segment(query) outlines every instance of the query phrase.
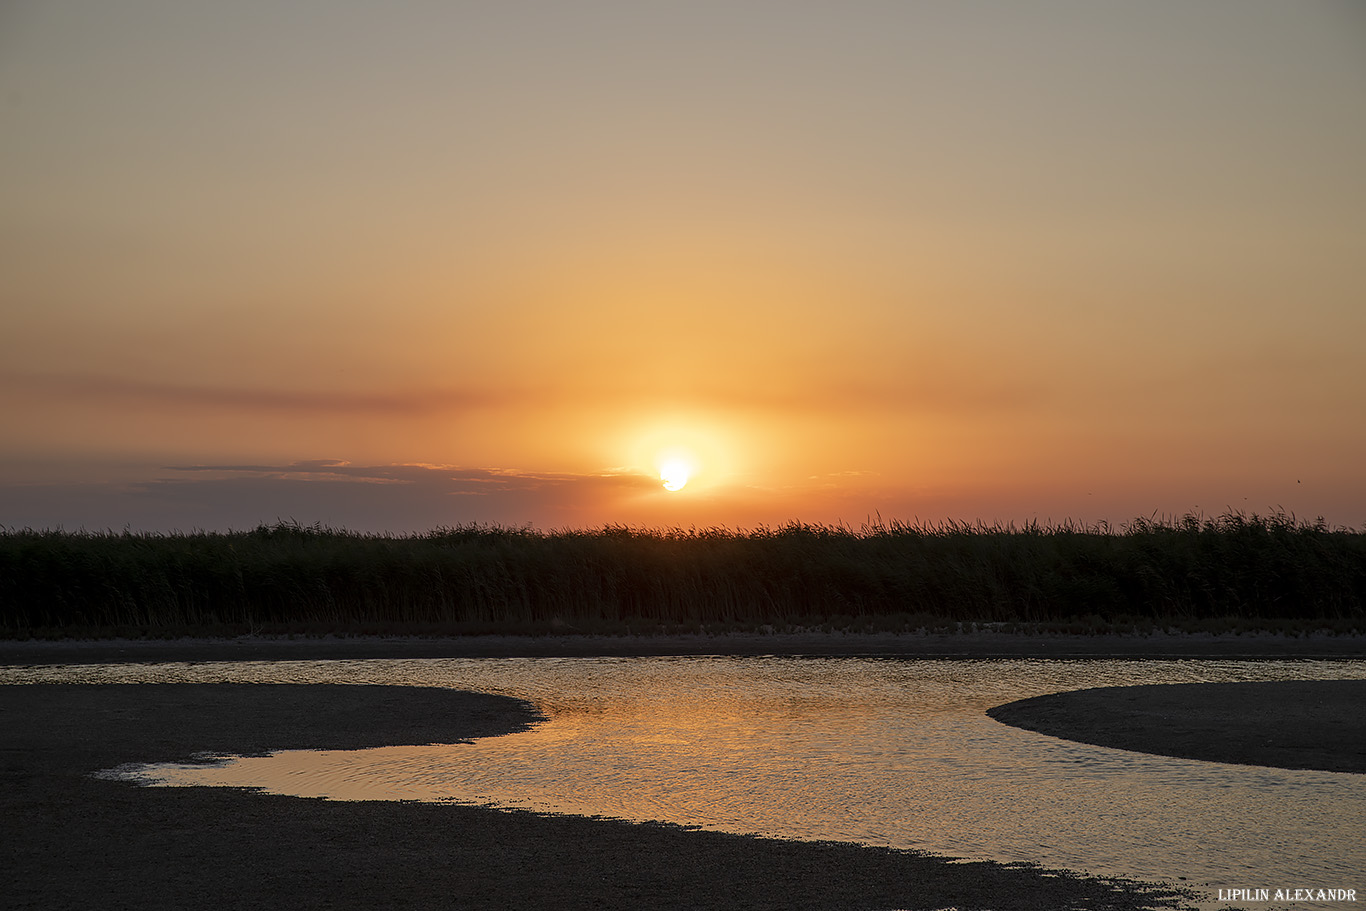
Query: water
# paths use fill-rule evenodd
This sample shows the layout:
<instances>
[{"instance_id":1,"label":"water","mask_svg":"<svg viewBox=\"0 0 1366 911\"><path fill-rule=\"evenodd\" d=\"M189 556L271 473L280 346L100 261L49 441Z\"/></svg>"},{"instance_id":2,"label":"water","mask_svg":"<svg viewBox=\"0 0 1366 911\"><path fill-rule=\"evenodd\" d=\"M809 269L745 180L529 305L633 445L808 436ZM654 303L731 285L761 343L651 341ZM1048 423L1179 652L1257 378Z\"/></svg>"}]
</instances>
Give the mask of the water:
<instances>
[{"instance_id":1,"label":"water","mask_svg":"<svg viewBox=\"0 0 1366 911\"><path fill-rule=\"evenodd\" d=\"M1354 888L1364 897L1366 775L1275 769L1173 759L1068 742L1002 725L983 714L992 706L1028 696L1095 686L1153 683L1366 678L1366 661L907 660L868 658L653 658L387 660L136 665L0 669L0 681L377 683L452 687L511 695L534 702L549 719L530 731L466 744L345 751L291 751L208 766L147 765L118 773L163 786L234 786L311 797L462 802L635 820L659 820L717 830L802 839L830 839L914 849L961 858L1032 862L1050 867L1217 889L1260 887Z\"/></svg>"}]
</instances>

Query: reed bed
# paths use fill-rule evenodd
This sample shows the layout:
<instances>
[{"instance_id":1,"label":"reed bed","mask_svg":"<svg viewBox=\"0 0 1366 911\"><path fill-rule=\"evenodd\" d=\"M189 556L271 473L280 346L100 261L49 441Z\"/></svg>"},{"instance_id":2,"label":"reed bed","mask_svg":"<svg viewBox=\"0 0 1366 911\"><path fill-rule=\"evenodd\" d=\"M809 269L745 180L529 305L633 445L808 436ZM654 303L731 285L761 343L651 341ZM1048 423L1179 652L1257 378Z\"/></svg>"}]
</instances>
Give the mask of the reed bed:
<instances>
[{"instance_id":1,"label":"reed bed","mask_svg":"<svg viewBox=\"0 0 1366 911\"><path fill-rule=\"evenodd\" d=\"M555 531L477 525L442 528L420 535L379 535L286 523L241 532L168 534L0 530L0 636L293 632L651 632L718 629L811 628L891 629L986 624L1060 628L1078 632L1183 627L1366 630L1366 533L1283 516L1227 514L1215 518L1139 519L1122 526L875 523L857 529L796 523L756 530L607 528Z\"/></svg>"}]
</instances>

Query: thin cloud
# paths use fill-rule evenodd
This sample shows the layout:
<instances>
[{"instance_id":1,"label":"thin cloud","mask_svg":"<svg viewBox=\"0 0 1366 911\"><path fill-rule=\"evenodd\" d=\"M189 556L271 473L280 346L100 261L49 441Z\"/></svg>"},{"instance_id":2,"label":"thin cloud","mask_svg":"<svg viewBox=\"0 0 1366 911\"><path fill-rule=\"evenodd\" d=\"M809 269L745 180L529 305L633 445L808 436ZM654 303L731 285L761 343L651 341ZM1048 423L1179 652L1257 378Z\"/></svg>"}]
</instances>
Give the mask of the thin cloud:
<instances>
[{"instance_id":1,"label":"thin cloud","mask_svg":"<svg viewBox=\"0 0 1366 911\"><path fill-rule=\"evenodd\" d=\"M249 475L264 479L295 480L310 482L343 481L350 483L404 484L441 487L447 493L491 493L501 490L527 490L553 486L612 485L630 487L655 486L658 479L625 469L598 473L531 472L500 468L474 468L416 463L399 463L375 465L357 465L341 460L319 459L292 462L286 465L226 464L166 466L164 470L189 473L213 473L238 476ZM158 483L184 483L173 478Z\"/></svg>"},{"instance_id":2,"label":"thin cloud","mask_svg":"<svg viewBox=\"0 0 1366 911\"><path fill-rule=\"evenodd\" d=\"M838 413L995 413L1034 405L1050 397L1045 387L1014 377L1007 380L971 374L934 376L923 371L892 382L866 382L833 376L776 389L732 383L697 384L662 390L579 383L573 386L505 388L415 388L380 391L286 389L207 385L101 375L51 375L0 371L0 383L27 398L50 397L66 403L140 407L170 411L238 411L306 416L314 415L426 417L505 409L564 407L570 405L635 409L666 402L713 410L789 414Z\"/></svg>"},{"instance_id":3,"label":"thin cloud","mask_svg":"<svg viewBox=\"0 0 1366 911\"><path fill-rule=\"evenodd\" d=\"M429 389L362 392L347 390L299 390L197 385L96 375L28 375L9 372L0 375L4 383L34 393L93 402L137 403L167 408L249 410L308 414L327 413L355 414L360 413L420 415L496 408L524 399L526 395L513 392L476 389Z\"/></svg>"},{"instance_id":4,"label":"thin cloud","mask_svg":"<svg viewBox=\"0 0 1366 911\"><path fill-rule=\"evenodd\" d=\"M420 532L436 527L480 523L561 527L581 525L608 504L657 489L657 479L633 473L586 474L529 472L495 468L476 468L407 464L356 465L338 460L308 460L280 465L252 464L216 464L169 466L174 475L134 483L18 485L0 488L0 525L14 528L119 529L171 531L243 529L287 520L369 532Z\"/></svg>"}]
</instances>

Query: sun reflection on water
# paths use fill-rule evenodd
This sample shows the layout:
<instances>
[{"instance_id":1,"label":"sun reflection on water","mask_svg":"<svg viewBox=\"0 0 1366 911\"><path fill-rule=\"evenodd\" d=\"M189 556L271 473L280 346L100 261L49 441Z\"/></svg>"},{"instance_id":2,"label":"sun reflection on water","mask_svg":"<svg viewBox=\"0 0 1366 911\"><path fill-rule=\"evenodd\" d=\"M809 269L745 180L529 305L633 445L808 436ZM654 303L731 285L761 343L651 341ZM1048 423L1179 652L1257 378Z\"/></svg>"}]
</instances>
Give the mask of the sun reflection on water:
<instances>
[{"instance_id":1,"label":"sun reflection on water","mask_svg":"<svg viewBox=\"0 0 1366 911\"><path fill-rule=\"evenodd\" d=\"M1356 825L1366 814L1366 776L1236 766L1152 756L1067 742L1002 725L983 714L988 707L1027 696L1092 686L1213 681L1366 677L1366 662L906 660L860 658L549 658L257 663L66 669L82 678L382 683L446 686L500 693L531 700L549 719L528 731L464 744L346 751L294 751L211 766L144 766L136 775L163 785L227 785L312 797L489 803L504 807L648 820L790 838L847 840L970 858L1017 861L1154 880L1182 877L1214 887L1284 879L1353 886L1366 858Z\"/></svg>"}]
</instances>

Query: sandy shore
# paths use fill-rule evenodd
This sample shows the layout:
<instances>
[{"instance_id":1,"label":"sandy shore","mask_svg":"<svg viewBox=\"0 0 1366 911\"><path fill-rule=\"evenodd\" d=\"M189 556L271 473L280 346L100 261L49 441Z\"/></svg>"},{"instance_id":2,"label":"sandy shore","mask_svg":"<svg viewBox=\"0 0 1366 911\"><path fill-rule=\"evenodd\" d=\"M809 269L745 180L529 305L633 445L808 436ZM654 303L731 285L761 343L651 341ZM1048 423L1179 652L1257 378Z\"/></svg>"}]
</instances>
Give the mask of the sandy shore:
<instances>
[{"instance_id":1,"label":"sandy shore","mask_svg":"<svg viewBox=\"0 0 1366 911\"><path fill-rule=\"evenodd\" d=\"M536 717L528 705L502 697L418 688L166 684L0 686L0 811L7 822L0 848L0 873L6 908L213 909L537 908L596 909L939 909L1017 911L1079 907L1097 910L1168 907L1174 900L1105 882L990 864L952 864L938 858L845 844L787 842L576 817L553 817L450 805L328 802L212 788L148 789L89 777L89 772L131 761L189 759L196 751L250 752L283 747L353 748L384 743L446 742L516 730Z\"/></svg>"},{"instance_id":2,"label":"sandy shore","mask_svg":"<svg viewBox=\"0 0 1366 911\"><path fill-rule=\"evenodd\" d=\"M1062 738L1109 747L1207 761L1366 774L1366 680L1179 684L1096 688L1035 697L991 709L987 714L1003 723Z\"/></svg>"},{"instance_id":3,"label":"sandy shore","mask_svg":"<svg viewBox=\"0 0 1366 911\"><path fill-rule=\"evenodd\" d=\"M988 632L946 634L810 633L631 636L562 635L558 636L470 636L451 638L399 637L328 637L147 640L0 640L0 665L189 661L408 658L711 655L877 655L910 657L1167 658L1366 657L1366 636L1322 635L1291 637L1267 634L1035 635Z\"/></svg>"}]
</instances>

